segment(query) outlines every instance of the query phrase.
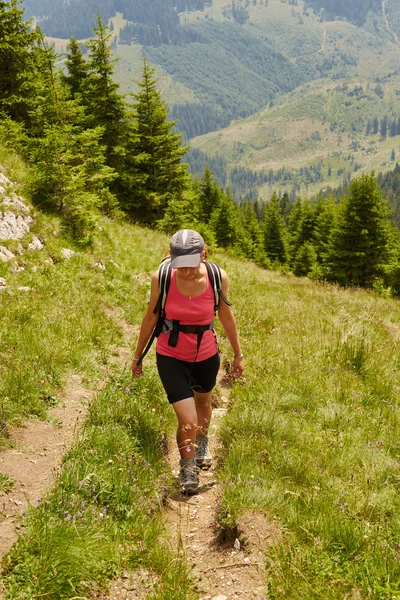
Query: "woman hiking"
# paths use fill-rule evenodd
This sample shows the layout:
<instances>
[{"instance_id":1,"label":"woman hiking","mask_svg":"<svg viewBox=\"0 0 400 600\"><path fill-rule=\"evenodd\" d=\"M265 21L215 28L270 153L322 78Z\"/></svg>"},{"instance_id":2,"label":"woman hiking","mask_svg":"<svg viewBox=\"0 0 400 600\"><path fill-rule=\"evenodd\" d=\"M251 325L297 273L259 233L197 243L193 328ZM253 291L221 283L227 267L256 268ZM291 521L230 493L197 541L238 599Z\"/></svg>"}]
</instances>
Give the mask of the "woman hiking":
<instances>
[{"instance_id":1,"label":"woman hiking","mask_svg":"<svg viewBox=\"0 0 400 600\"><path fill-rule=\"evenodd\" d=\"M216 299L206 259L207 251L203 238L198 232L191 230L180 230L170 239L170 260L171 268L170 283L164 309L165 313L164 326L157 340L156 351L158 371L167 396L175 411L178 420L177 441L180 454L180 468L179 481L183 493L192 494L198 490L198 469L210 469L212 459L208 446L208 431L212 415L211 398L220 364L220 357L213 325L215 307L234 354L233 375L236 379L242 375L244 364L238 336L235 318L227 300L228 280L226 273L218 268L221 276L220 296ZM159 270L152 277L149 306L143 318L138 341L132 364L132 372L135 377L142 377L141 356L158 320L158 311L154 311L160 294L159 285Z\"/></svg>"}]
</instances>

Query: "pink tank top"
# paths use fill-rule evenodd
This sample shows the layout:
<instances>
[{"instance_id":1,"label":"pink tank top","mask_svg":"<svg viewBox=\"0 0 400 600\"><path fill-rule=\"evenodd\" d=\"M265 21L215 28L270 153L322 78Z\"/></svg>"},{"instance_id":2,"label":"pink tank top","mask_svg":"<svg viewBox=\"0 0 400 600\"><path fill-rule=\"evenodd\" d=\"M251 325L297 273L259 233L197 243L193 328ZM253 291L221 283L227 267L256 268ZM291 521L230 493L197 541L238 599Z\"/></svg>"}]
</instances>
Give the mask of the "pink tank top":
<instances>
[{"instance_id":1,"label":"pink tank top","mask_svg":"<svg viewBox=\"0 0 400 600\"><path fill-rule=\"evenodd\" d=\"M170 286L165 306L166 316L167 320L179 320L182 325L205 325L211 323L214 318L214 294L208 276L206 289L202 294L190 298L181 292L178 288L176 282L176 270L172 269ZM207 330L203 335L198 353L196 359L197 347L197 334L188 334L179 332L178 342L175 348L168 345L169 333L161 333L157 340L156 349L157 353L190 362L196 361L197 362L208 359L216 354L218 350L216 338L215 334L213 330Z\"/></svg>"}]
</instances>

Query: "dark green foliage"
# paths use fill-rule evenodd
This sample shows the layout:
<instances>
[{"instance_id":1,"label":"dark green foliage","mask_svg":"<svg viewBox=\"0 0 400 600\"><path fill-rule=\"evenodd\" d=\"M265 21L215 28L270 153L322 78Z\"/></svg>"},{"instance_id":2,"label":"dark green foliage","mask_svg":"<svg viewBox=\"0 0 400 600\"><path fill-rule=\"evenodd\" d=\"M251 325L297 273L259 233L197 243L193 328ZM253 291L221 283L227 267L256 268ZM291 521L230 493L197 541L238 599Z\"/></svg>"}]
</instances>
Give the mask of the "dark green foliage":
<instances>
[{"instance_id":1,"label":"dark green foliage","mask_svg":"<svg viewBox=\"0 0 400 600\"><path fill-rule=\"evenodd\" d=\"M67 54L65 64L67 70L66 74L62 74L62 79L67 87L72 98L75 98L78 94L82 94L88 75L88 65L83 56L79 43L72 37L67 48Z\"/></svg>"},{"instance_id":2,"label":"dark green foliage","mask_svg":"<svg viewBox=\"0 0 400 600\"><path fill-rule=\"evenodd\" d=\"M156 88L155 70L144 59L143 68L143 78L139 85L139 91L134 96L134 112L137 125L136 132L136 138L130 144L132 154L140 158L138 169L143 178L141 187L131 189L131 197L125 199L123 207L131 216L145 223L151 223L163 217L169 202L173 199L180 199L182 193L188 188L189 182L187 167L181 160L187 149L181 145L181 134L173 133L175 122L168 121L168 110L161 98L160 92Z\"/></svg>"},{"instance_id":3,"label":"dark green foliage","mask_svg":"<svg viewBox=\"0 0 400 600\"><path fill-rule=\"evenodd\" d=\"M38 36L36 32L31 30L31 23L22 21L24 10L19 8L21 4L20 0L13 0L6 2L2 0L0 4L0 113L7 115L14 120L22 122L29 126L30 122L30 113L34 110L35 102L37 65L34 49Z\"/></svg>"},{"instance_id":4,"label":"dark green foliage","mask_svg":"<svg viewBox=\"0 0 400 600\"><path fill-rule=\"evenodd\" d=\"M400 230L400 165L397 163L393 171L378 175L378 182L384 195L388 200L392 210L391 219L394 225Z\"/></svg>"},{"instance_id":5,"label":"dark green foliage","mask_svg":"<svg viewBox=\"0 0 400 600\"><path fill-rule=\"evenodd\" d=\"M205 20L185 26L195 40L182 46L165 45L158 47L149 47L145 50L152 62L159 64L169 73L193 90L201 103L212 104L214 108L208 131L210 131L216 121L216 112L222 109L222 113L229 119L247 116L262 107L278 93L291 90L309 77L279 53L267 42L260 38L255 37L243 27L233 22L216 23ZM191 114L196 118L194 106ZM189 70L187 64L192 65ZM199 121L202 115L200 111Z\"/></svg>"},{"instance_id":6,"label":"dark green foliage","mask_svg":"<svg viewBox=\"0 0 400 600\"><path fill-rule=\"evenodd\" d=\"M232 197L228 189L225 193L221 194L219 204L212 213L211 226L214 232L217 244L223 248L241 248L245 238L241 223L241 219L239 209Z\"/></svg>"},{"instance_id":7,"label":"dark green foliage","mask_svg":"<svg viewBox=\"0 0 400 600\"><path fill-rule=\"evenodd\" d=\"M113 78L115 59L113 59L110 44L111 34L108 27L104 26L102 18L98 16L97 25L94 29L94 37L88 41L87 46L90 53L88 64L88 75L82 83L83 92L82 102L85 108L87 126L92 127L103 127L102 142L106 149L107 165L117 169L122 154L121 143L121 137L125 127L124 120L125 114L124 110L125 104L123 96L118 93L119 86Z\"/></svg>"},{"instance_id":8,"label":"dark green foliage","mask_svg":"<svg viewBox=\"0 0 400 600\"><path fill-rule=\"evenodd\" d=\"M310 274L317 263L317 254L313 244L310 242L306 242L299 247L296 253L294 260L293 271L296 276L306 276Z\"/></svg>"},{"instance_id":9,"label":"dark green foliage","mask_svg":"<svg viewBox=\"0 0 400 600\"><path fill-rule=\"evenodd\" d=\"M213 212L220 204L222 191L218 185L214 177L212 172L207 165L199 184L199 202L202 221L209 222Z\"/></svg>"},{"instance_id":10,"label":"dark green foliage","mask_svg":"<svg viewBox=\"0 0 400 600\"><path fill-rule=\"evenodd\" d=\"M335 280L344 285L371 286L376 278L382 276L383 266L388 259L389 243L389 206L383 196L374 173L353 180L349 187L349 195L342 200L337 224L332 233L332 241L329 259L329 278Z\"/></svg>"},{"instance_id":11,"label":"dark green foliage","mask_svg":"<svg viewBox=\"0 0 400 600\"><path fill-rule=\"evenodd\" d=\"M154 44L179 39L180 27L178 13L188 10L203 10L205 5L211 4L205 0L144 0L87 0L83 3L79 0L72 0L66 4L63 0L25 0L28 15L38 17L41 26L47 35L54 37L68 38L74 36L79 39L86 38L91 35L91 31L96 24L97 15L101 13L106 21L118 12L122 12L125 19L136 24L129 34L138 38L140 42Z\"/></svg>"},{"instance_id":12,"label":"dark green foliage","mask_svg":"<svg viewBox=\"0 0 400 600\"><path fill-rule=\"evenodd\" d=\"M297 254L300 248L306 243L312 242L314 234L316 216L314 208L310 202L303 201L305 202L301 202L301 214L299 214L295 229L291 231L292 236L291 243L291 261L293 265L296 260Z\"/></svg>"},{"instance_id":13,"label":"dark green foliage","mask_svg":"<svg viewBox=\"0 0 400 600\"><path fill-rule=\"evenodd\" d=\"M267 256L273 264L274 263L284 264L287 262L286 235L286 227L281 212L282 211L279 198L274 193L266 206L263 229L264 237L264 249Z\"/></svg>"},{"instance_id":14,"label":"dark green foliage","mask_svg":"<svg viewBox=\"0 0 400 600\"><path fill-rule=\"evenodd\" d=\"M257 216L254 203L249 200L245 200L240 206L242 216L242 220L247 242L249 243L249 248L247 252L247 256L256 263L262 266L267 266L267 258L263 249L263 235Z\"/></svg>"}]
</instances>

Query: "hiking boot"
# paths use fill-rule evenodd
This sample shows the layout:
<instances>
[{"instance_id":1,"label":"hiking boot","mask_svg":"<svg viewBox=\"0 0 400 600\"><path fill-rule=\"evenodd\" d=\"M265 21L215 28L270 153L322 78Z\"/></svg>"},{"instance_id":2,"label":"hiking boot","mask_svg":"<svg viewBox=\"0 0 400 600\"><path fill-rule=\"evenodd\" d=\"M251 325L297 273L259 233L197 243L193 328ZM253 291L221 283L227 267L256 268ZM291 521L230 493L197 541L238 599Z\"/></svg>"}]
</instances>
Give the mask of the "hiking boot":
<instances>
[{"instance_id":1,"label":"hiking boot","mask_svg":"<svg viewBox=\"0 0 400 600\"><path fill-rule=\"evenodd\" d=\"M198 489L198 480L196 467L194 459L193 460L187 459L180 459L180 465L179 482L181 487L182 493L189 494L194 494Z\"/></svg>"},{"instance_id":2,"label":"hiking boot","mask_svg":"<svg viewBox=\"0 0 400 600\"><path fill-rule=\"evenodd\" d=\"M196 436L196 443L197 447L195 451L195 458L196 466L203 470L207 470L211 467L212 461L212 457L209 450L208 443L209 440L208 436L202 435Z\"/></svg>"}]
</instances>

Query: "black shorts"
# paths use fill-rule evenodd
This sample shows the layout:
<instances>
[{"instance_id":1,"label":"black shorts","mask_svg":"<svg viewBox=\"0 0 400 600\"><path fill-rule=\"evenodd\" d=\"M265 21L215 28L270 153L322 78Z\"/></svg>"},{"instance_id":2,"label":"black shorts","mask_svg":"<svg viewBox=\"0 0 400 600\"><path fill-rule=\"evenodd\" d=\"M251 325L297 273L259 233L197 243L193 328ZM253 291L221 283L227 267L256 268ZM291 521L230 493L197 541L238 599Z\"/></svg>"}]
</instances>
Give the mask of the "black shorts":
<instances>
[{"instance_id":1,"label":"black shorts","mask_svg":"<svg viewBox=\"0 0 400 600\"><path fill-rule=\"evenodd\" d=\"M206 393L211 391L215 385L220 363L220 356L218 351L216 354L208 359L194 363L184 361L157 353L157 366L161 381L166 392L170 404L188 398L193 397L193 392Z\"/></svg>"}]
</instances>

